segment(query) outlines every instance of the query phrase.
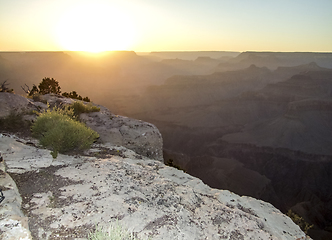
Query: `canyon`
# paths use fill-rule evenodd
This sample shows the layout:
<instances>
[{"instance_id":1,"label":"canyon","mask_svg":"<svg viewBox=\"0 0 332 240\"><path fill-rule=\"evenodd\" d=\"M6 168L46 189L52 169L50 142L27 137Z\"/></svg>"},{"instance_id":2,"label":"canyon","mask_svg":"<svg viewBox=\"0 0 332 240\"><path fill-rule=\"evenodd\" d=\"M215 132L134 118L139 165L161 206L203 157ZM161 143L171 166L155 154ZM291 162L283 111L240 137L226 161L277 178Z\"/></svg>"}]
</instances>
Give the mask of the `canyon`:
<instances>
[{"instance_id":1,"label":"canyon","mask_svg":"<svg viewBox=\"0 0 332 240\"><path fill-rule=\"evenodd\" d=\"M332 232L331 172L332 152L331 141L332 125L332 53L326 53L222 52L170 53L158 52L146 54L130 52L118 52L92 58L69 52L57 53L0 53L0 78L8 80L16 92L20 92L20 86L36 84L45 76L54 77L59 81L63 91L75 91L110 109L112 113L130 117L154 124L159 130L163 139L164 162L170 162L190 174L199 178L210 187L229 190L237 194L259 198L272 204L285 213L290 209L303 217L305 221L315 226L307 232L314 239L330 239Z\"/></svg>"}]
</instances>

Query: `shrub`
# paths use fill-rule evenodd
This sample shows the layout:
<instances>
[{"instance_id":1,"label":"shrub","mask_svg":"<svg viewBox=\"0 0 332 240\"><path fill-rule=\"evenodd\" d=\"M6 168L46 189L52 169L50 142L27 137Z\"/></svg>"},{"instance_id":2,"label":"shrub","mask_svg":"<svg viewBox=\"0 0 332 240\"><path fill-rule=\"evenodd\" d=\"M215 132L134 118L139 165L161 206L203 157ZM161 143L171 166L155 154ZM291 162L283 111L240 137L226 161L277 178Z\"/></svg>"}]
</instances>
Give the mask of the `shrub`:
<instances>
[{"instance_id":1,"label":"shrub","mask_svg":"<svg viewBox=\"0 0 332 240\"><path fill-rule=\"evenodd\" d=\"M68 98L70 98L80 100L87 101L85 102L90 102L90 99L88 97L82 98L82 96L76 93L78 92L75 91L73 91L69 93L65 92L61 95Z\"/></svg>"},{"instance_id":2,"label":"shrub","mask_svg":"<svg viewBox=\"0 0 332 240\"><path fill-rule=\"evenodd\" d=\"M84 96L83 101L88 102L92 101L87 97L85 97Z\"/></svg>"},{"instance_id":3,"label":"shrub","mask_svg":"<svg viewBox=\"0 0 332 240\"><path fill-rule=\"evenodd\" d=\"M30 126L30 122L23 119L23 114L14 112L15 111L11 111L9 115L3 118L0 118L0 130L3 130L11 132L24 132L29 131Z\"/></svg>"},{"instance_id":4,"label":"shrub","mask_svg":"<svg viewBox=\"0 0 332 240\"><path fill-rule=\"evenodd\" d=\"M85 104L81 101L77 101L70 105L69 104L68 110L73 110L73 114L77 119L81 113L98 112L100 111L100 108L95 106L90 103L89 104Z\"/></svg>"},{"instance_id":5,"label":"shrub","mask_svg":"<svg viewBox=\"0 0 332 240\"><path fill-rule=\"evenodd\" d=\"M53 159L57 157L58 152L63 153L76 150L81 150L88 149L95 140L99 137L98 133L87 127L84 124L74 120L66 110L54 108L52 112L50 109L44 112L39 114L31 129L33 136L40 140L40 144L52 150L51 155L52 153Z\"/></svg>"},{"instance_id":6,"label":"shrub","mask_svg":"<svg viewBox=\"0 0 332 240\"><path fill-rule=\"evenodd\" d=\"M125 228L120 225L118 221L116 221L109 226L109 228L104 228L97 226L95 231L94 232L89 234L88 236L88 240L137 240L132 232L127 231Z\"/></svg>"},{"instance_id":7,"label":"shrub","mask_svg":"<svg viewBox=\"0 0 332 240\"><path fill-rule=\"evenodd\" d=\"M311 225L305 221L302 217L297 214L290 209L289 211L288 209L287 216L291 218L293 222L299 226L303 232L307 234L309 229L310 229L314 226L312 225Z\"/></svg>"},{"instance_id":8,"label":"shrub","mask_svg":"<svg viewBox=\"0 0 332 240\"><path fill-rule=\"evenodd\" d=\"M32 98L33 100L33 101L37 102L41 102L45 104L47 104L47 100L46 100L41 97L42 95L38 93L34 93L33 95L29 96L28 97L28 98Z\"/></svg>"},{"instance_id":9,"label":"shrub","mask_svg":"<svg viewBox=\"0 0 332 240\"><path fill-rule=\"evenodd\" d=\"M24 85L26 86L21 86L22 89L27 93L29 98L30 96L32 99L33 97L34 101L36 96L36 100L40 100L39 96L42 95L50 93L59 94L61 93L61 88L58 81L57 81L53 78L48 78L44 77L38 87L34 84L31 90L27 84ZM84 97L84 98L75 91L69 92L71 93L65 92L61 96L78 100L82 100L86 102L90 102L91 101L88 97ZM4 87L6 84L7 86L6 81L0 85L0 91L4 91L9 89Z\"/></svg>"},{"instance_id":10,"label":"shrub","mask_svg":"<svg viewBox=\"0 0 332 240\"><path fill-rule=\"evenodd\" d=\"M174 164L173 159L168 159L165 163L165 165L176 168L176 169L181 170L185 172L187 171L185 170L178 165Z\"/></svg>"}]
</instances>

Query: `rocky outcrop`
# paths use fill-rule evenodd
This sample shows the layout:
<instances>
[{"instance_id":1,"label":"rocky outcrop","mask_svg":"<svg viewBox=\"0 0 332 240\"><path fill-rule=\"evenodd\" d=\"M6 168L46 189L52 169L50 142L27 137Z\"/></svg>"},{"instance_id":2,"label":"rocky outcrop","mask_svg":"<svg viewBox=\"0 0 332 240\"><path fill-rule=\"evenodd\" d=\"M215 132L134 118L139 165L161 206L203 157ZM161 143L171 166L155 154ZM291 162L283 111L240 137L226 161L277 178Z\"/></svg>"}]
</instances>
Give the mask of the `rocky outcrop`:
<instances>
[{"instance_id":1,"label":"rocky outcrop","mask_svg":"<svg viewBox=\"0 0 332 240\"><path fill-rule=\"evenodd\" d=\"M141 155L161 161L163 161L162 150L163 140L162 142L162 137L158 129L152 124L134 119L112 114L109 110L101 106L100 112L87 113L81 114L80 118L85 122L87 126L99 133L101 142L106 143L107 142L125 147L134 151Z\"/></svg>"},{"instance_id":2,"label":"rocky outcrop","mask_svg":"<svg viewBox=\"0 0 332 240\"><path fill-rule=\"evenodd\" d=\"M0 226L13 227L9 230L5 229L1 234L2 239L13 239L13 236L22 236L22 239L55 239L86 239L89 231L94 229L97 224L105 226L117 220L140 238L167 239L306 239L305 234L288 218L270 204L248 197L241 197L228 191L213 189L204 184L200 180L174 168L168 167L159 161L146 158L126 148L109 144L105 145L97 144L82 156L68 156L60 154L57 159L53 160L48 150L40 149L33 146L33 140L26 140L7 135L0 135L0 147L6 167L6 179L10 175L15 181L22 198L21 206L25 216L20 211L12 212L8 211L1 214ZM1 203L2 209L9 209L16 205L19 210L20 199L14 183L0 178L0 185L4 190L5 200ZM28 218L30 234L26 225L26 216ZM12 192L15 197L9 197Z\"/></svg>"},{"instance_id":3,"label":"rocky outcrop","mask_svg":"<svg viewBox=\"0 0 332 240\"><path fill-rule=\"evenodd\" d=\"M98 112L87 113L81 114L80 119L89 127L96 131L100 136L99 141L101 143L108 143L123 146L136 152L141 155L161 161L163 161L162 150L163 144L162 137L158 129L152 124L138 120L113 114L105 107L97 105L101 110ZM73 99L63 97L58 95L48 94L41 96L39 100L28 99L15 94L5 93L0 93L0 117L7 117L12 111L23 114L23 118L32 121L36 118L30 114L34 111L47 108L46 102L52 107L61 105L62 106L73 103Z\"/></svg>"},{"instance_id":4,"label":"rocky outcrop","mask_svg":"<svg viewBox=\"0 0 332 240\"><path fill-rule=\"evenodd\" d=\"M6 117L7 116L11 113L27 113L34 110L38 110L38 108L28 99L24 97L15 94L3 92L0 92L0 118Z\"/></svg>"}]
</instances>

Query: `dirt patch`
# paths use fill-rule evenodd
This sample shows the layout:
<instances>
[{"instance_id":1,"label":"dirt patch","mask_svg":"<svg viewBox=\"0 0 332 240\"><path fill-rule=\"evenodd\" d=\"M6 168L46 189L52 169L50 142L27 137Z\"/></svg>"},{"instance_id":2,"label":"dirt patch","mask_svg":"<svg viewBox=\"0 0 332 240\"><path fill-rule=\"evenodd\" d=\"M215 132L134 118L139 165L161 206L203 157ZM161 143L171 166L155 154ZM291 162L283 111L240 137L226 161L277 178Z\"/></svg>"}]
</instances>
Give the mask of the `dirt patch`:
<instances>
[{"instance_id":1,"label":"dirt patch","mask_svg":"<svg viewBox=\"0 0 332 240\"><path fill-rule=\"evenodd\" d=\"M73 184L78 183L63 177L53 174L58 170L64 166L51 166L46 168L42 168L36 171L32 171L28 172L22 174L10 173L10 175L16 183L18 188L21 195L27 197L33 195L34 193L38 193L50 191L54 194L59 192L59 188Z\"/></svg>"}]
</instances>

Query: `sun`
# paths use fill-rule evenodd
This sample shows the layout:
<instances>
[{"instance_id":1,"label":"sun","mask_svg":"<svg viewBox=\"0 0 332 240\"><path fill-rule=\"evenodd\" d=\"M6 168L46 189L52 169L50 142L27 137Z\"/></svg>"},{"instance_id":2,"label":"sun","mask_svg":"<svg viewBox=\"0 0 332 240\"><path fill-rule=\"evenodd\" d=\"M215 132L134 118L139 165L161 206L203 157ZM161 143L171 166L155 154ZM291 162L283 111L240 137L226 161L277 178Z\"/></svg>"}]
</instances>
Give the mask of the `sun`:
<instances>
[{"instance_id":1,"label":"sun","mask_svg":"<svg viewBox=\"0 0 332 240\"><path fill-rule=\"evenodd\" d=\"M77 6L70 9L61 17L57 26L56 35L61 46L67 50L74 51L100 52L104 51L125 50L129 50L128 48L133 44L135 36L135 29L132 21L129 16L127 16L118 7L102 4L98 4L86 4Z\"/></svg>"}]
</instances>

